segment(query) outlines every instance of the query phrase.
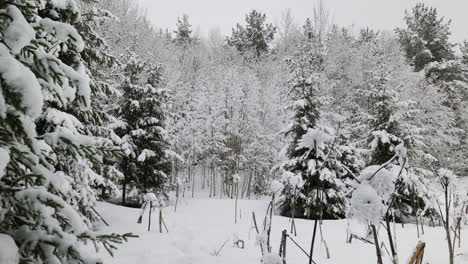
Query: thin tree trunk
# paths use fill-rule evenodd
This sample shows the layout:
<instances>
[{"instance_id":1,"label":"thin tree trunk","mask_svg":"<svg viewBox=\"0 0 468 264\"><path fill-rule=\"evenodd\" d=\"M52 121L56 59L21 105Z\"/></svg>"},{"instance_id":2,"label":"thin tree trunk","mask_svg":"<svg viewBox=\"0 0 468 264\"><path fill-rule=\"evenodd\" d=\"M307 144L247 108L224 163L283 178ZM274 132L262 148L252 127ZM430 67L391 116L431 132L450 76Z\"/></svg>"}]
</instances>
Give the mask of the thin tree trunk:
<instances>
[{"instance_id":1,"label":"thin tree trunk","mask_svg":"<svg viewBox=\"0 0 468 264\"><path fill-rule=\"evenodd\" d=\"M126 176L124 176L123 186L122 195L122 202L121 202L124 207L126 204L126 189L127 187Z\"/></svg>"},{"instance_id":2,"label":"thin tree trunk","mask_svg":"<svg viewBox=\"0 0 468 264\"><path fill-rule=\"evenodd\" d=\"M445 187L445 228L446 232L447 240L449 251L449 262L450 264L454 264L454 255L453 246L451 242L450 227L450 208L448 184Z\"/></svg>"},{"instance_id":3,"label":"thin tree trunk","mask_svg":"<svg viewBox=\"0 0 468 264\"><path fill-rule=\"evenodd\" d=\"M177 186L176 189L176 200L174 210L175 213L177 208L179 197L179 190L180 188L179 183L180 182L176 181Z\"/></svg>"},{"instance_id":4,"label":"thin tree trunk","mask_svg":"<svg viewBox=\"0 0 468 264\"><path fill-rule=\"evenodd\" d=\"M213 167L213 197L216 197L216 169L217 168Z\"/></svg>"},{"instance_id":5,"label":"thin tree trunk","mask_svg":"<svg viewBox=\"0 0 468 264\"><path fill-rule=\"evenodd\" d=\"M201 184L201 188L203 191L205 187L206 173L205 164L203 162L202 173L202 179Z\"/></svg>"},{"instance_id":6,"label":"thin tree trunk","mask_svg":"<svg viewBox=\"0 0 468 264\"><path fill-rule=\"evenodd\" d=\"M210 166L209 177L208 182L210 191L209 195L210 199L212 197L213 181L212 183L213 179L212 174L212 169Z\"/></svg>"},{"instance_id":7,"label":"thin tree trunk","mask_svg":"<svg viewBox=\"0 0 468 264\"><path fill-rule=\"evenodd\" d=\"M249 175L248 188L248 192L247 190L248 195L248 199L252 198L251 197L251 187L252 177L252 173L251 169Z\"/></svg>"},{"instance_id":8,"label":"thin tree trunk","mask_svg":"<svg viewBox=\"0 0 468 264\"><path fill-rule=\"evenodd\" d=\"M238 182L236 183L237 187L237 191L235 203L235 225L237 222L237 210L238 198L239 194L238 189Z\"/></svg>"},{"instance_id":9,"label":"thin tree trunk","mask_svg":"<svg viewBox=\"0 0 468 264\"><path fill-rule=\"evenodd\" d=\"M270 213L269 211L270 215L269 223L267 231L267 246L268 252L271 252L271 248L270 239L272 224L272 217L274 204L275 198L275 194L273 193L271 202ZM268 212L267 213L268 215Z\"/></svg>"},{"instance_id":10,"label":"thin tree trunk","mask_svg":"<svg viewBox=\"0 0 468 264\"><path fill-rule=\"evenodd\" d=\"M197 173L193 173L192 178L192 198L194 198L194 194L195 184L195 174Z\"/></svg>"},{"instance_id":11,"label":"thin tree trunk","mask_svg":"<svg viewBox=\"0 0 468 264\"><path fill-rule=\"evenodd\" d=\"M393 224L393 230L394 246L396 250L398 248L397 243L398 240L396 234L396 223L395 214L396 213L392 212Z\"/></svg>"},{"instance_id":12,"label":"thin tree trunk","mask_svg":"<svg viewBox=\"0 0 468 264\"><path fill-rule=\"evenodd\" d=\"M458 226L458 248L462 247L461 246L461 219L462 221L461 217L457 220L459 221Z\"/></svg>"}]
</instances>

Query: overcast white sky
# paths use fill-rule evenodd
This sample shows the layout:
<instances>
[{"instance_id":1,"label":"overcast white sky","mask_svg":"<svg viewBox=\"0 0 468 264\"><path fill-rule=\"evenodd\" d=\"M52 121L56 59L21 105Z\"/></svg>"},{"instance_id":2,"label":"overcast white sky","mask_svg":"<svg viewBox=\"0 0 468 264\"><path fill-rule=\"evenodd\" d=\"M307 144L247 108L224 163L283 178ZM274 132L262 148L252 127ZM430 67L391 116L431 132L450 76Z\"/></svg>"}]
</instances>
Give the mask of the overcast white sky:
<instances>
[{"instance_id":1,"label":"overcast white sky","mask_svg":"<svg viewBox=\"0 0 468 264\"><path fill-rule=\"evenodd\" d=\"M232 27L238 22L244 24L245 14L251 10L256 9L267 14L269 21L276 24L280 21L281 13L285 8L290 8L297 24L302 25L305 19L312 16L312 9L317 0L185 0L139 0L143 7L147 8L147 13L152 22L158 27L174 29L178 17L185 13L189 16L194 29L198 28L204 36L209 29L218 27L224 35L230 35ZM452 19L452 41L458 42L468 38L468 0L424 0L420 1L412 0L323 0L324 5L330 10L334 22L342 26L354 25L359 26L369 26L374 29L391 30L398 26L404 26L403 18L405 9L410 9L416 2L424 2L438 9L439 15Z\"/></svg>"}]
</instances>

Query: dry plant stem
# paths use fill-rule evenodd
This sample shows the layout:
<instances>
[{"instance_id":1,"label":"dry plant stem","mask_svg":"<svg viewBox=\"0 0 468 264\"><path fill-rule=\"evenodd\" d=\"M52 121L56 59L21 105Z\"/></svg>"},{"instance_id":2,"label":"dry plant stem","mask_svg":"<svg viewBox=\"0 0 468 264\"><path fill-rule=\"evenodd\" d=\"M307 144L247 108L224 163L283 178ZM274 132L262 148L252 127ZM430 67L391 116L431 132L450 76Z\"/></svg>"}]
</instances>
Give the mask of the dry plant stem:
<instances>
[{"instance_id":1,"label":"dry plant stem","mask_svg":"<svg viewBox=\"0 0 468 264\"><path fill-rule=\"evenodd\" d=\"M179 198L179 185L177 181L176 185L177 183L176 192L176 200L174 208L174 212L176 212L177 207ZM210 196L211 198L211 193Z\"/></svg>"},{"instance_id":2,"label":"dry plant stem","mask_svg":"<svg viewBox=\"0 0 468 264\"><path fill-rule=\"evenodd\" d=\"M449 253L449 262L450 264L454 264L454 244L452 244L451 236L450 231L450 217L451 197L450 182L448 178L446 177L442 177L436 172L436 173L439 179L440 179L440 183L444 191L445 212L443 212L440 206L439 202L437 202L441 220L442 220L446 233L446 237L448 245Z\"/></svg>"},{"instance_id":3,"label":"dry plant stem","mask_svg":"<svg viewBox=\"0 0 468 264\"><path fill-rule=\"evenodd\" d=\"M253 175L252 171L250 171L249 176L248 186L247 193L248 199L252 198L251 197L251 189L252 175Z\"/></svg>"},{"instance_id":4,"label":"dry plant stem","mask_svg":"<svg viewBox=\"0 0 468 264\"><path fill-rule=\"evenodd\" d=\"M283 258L282 259L283 264L286 264L286 245L287 235L287 231L286 229L282 231L281 242L279 249L279 256Z\"/></svg>"},{"instance_id":5,"label":"dry plant stem","mask_svg":"<svg viewBox=\"0 0 468 264\"><path fill-rule=\"evenodd\" d=\"M142 218L148 204L147 200L143 205L142 208L142 209L138 218L137 223L141 223L142 222Z\"/></svg>"},{"instance_id":6,"label":"dry plant stem","mask_svg":"<svg viewBox=\"0 0 468 264\"><path fill-rule=\"evenodd\" d=\"M152 207L152 201L148 202L150 203L149 214L148 230L149 231L150 231L151 225L151 217L153 205Z\"/></svg>"},{"instance_id":7,"label":"dry plant stem","mask_svg":"<svg viewBox=\"0 0 468 264\"><path fill-rule=\"evenodd\" d=\"M255 214L256 213L252 212L253 220L255 229L257 233L258 235L259 233L259 231L256 219ZM264 255L264 252L262 243L260 243L260 247L262 256Z\"/></svg>"},{"instance_id":8,"label":"dry plant stem","mask_svg":"<svg viewBox=\"0 0 468 264\"><path fill-rule=\"evenodd\" d=\"M219 250L215 253L215 256L218 256L221 251L226 244L229 240L228 238L222 245Z\"/></svg>"},{"instance_id":9,"label":"dry plant stem","mask_svg":"<svg viewBox=\"0 0 468 264\"><path fill-rule=\"evenodd\" d=\"M393 225L393 232L394 244L395 248L398 248L397 243L396 228L396 224L394 211L392 211Z\"/></svg>"},{"instance_id":10,"label":"dry plant stem","mask_svg":"<svg viewBox=\"0 0 468 264\"><path fill-rule=\"evenodd\" d=\"M392 158L385 163L381 165L381 167L374 172L369 179L370 180L381 170L388 165L395 159L396 159L397 155L394 155ZM406 162L406 157L405 160Z\"/></svg>"},{"instance_id":11,"label":"dry plant stem","mask_svg":"<svg viewBox=\"0 0 468 264\"><path fill-rule=\"evenodd\" d=\"M392 255L393 263L396 264L397 262L397 253L394 244L391 231L390 220L390 216L388 212L385 217L386 227L386 229L389 241L391 251Z\"/></svg>"},{"instance_id":12,"label":"dry plant stem","mask_svg":"<svg viewBox=\"0 0 468 264\"><path fill-rule=\"evenodd\" d=\"M162 217L162 213L161 215L161 219L163 224L165 228L167 233L168 233L168 229L165 222L164 218Z\"/></svg>"},{"instance_id":13,"label":"dry plant stem","mask_svg":"<svg viewBox=\"0 0 468 264\"><path fill-rule=\"evenodd\" d=\"M275 196L274 192L272 196L272 200L270 203L269 209L270 217L268 225L267 234L267 248L268 252L271 252L270 235L271 235L272 217L273 210L275 197ZM265 217L265 223L266 225L267 214ZM267 209L267 213L268 215L268 211Z\"/></svg>"},{"instance_id":14,"label":"dry plant stem","mask_svg":"<svg viewBox=\"0 0 468 264\"><path fill-rule=\"evenodd\" d=\"M295 187L292 201L291 212L291 229L290 233L293 233L294 231L294 235L297 236L295 222L294 218L295 216L295 199L296 193L296 189Z\"/></svg>"},{"instance_id":15,"label":"dry plant stem","mask_svg":"<svg viewBox=\"0 0 468 264\"><path fill-rule=\"evenodd\" d=\"M236 186L236 193L235 208L235 225L237 222L237 207L239 194L238 187L239 185L237 181Z\"/></svg>"},{"instance_id":16,"label":"dry plant stem","mask_svg":"<svg viewBox=\"0 0 468 264\"><path fill-rule=\"evenodd\" d=\"M379 264L383 264L381 253L380 246L379 248L378 236L377 231L375 225L372 224L371 226L373 233L375 243L377 259L377 263Z\"/></svg>"},{"instance_id":17,"label":"dry plant stem","mask_svg":"<svg viewBox=\"0 0 468 264\"><path fill-rule=\"evenodd\" d=\"M361 184L361 182L353 172L343 164L341 164L342 167L347 171L349 172L347 173L351 173L350 174L357 183Z\"/></svg>"}]
</instances>

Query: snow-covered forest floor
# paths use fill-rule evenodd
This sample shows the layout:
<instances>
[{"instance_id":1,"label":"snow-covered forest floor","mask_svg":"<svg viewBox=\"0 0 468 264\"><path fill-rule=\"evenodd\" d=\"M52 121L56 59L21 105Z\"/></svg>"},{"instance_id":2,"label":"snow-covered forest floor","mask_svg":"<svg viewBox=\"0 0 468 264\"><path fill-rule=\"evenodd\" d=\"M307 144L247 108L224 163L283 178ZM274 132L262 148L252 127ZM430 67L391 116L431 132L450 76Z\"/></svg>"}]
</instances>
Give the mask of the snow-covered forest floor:
<instances>
[{"instance_id":1,"label":"snow-covered forest floor","mask_svg":"<svg viewBox=\"0 0 468 264\"><path fill-rule=\"evenodd\" d=\"M161 264L259 263L264 264L306 263L311 244L316 263L468 264L468 40L451 38L451 18L424 2L400 7L399 22L384 30L375 23L360 26L336 24L325 0L317 0L305 17L297 18L289 7L276 13L266 8L277 5L270 0L261 7L243 6L244 17L229 17L228 32L222 31L211 5L192 1L216 27L202 29L188 6L176 3L182 13L170 14L166 3L157 4L174 22L170 29L154 21L155 15L133 0L0 0L0 264ZM317 221L296 220L297 234L289 238L286 231L294 221L289 215L326 219L317 231ZM162 208L168 232L159 232L158 209ZM158 210L139 219L141 203ZM425 235L419 237L418 221L438 227L425 227ZM417 247L418 260L407 261ZM295 7L306 11L305 4L295 3ZM390 222L400 219L406 227ZM424 262L420 259L425 244Z\"/></svg>"},{"instance_id":2,"label":"snow-covered forest floor","mask_svg":"<svg viewBox=\"0 0 468 264\"><path fill-rule=\"evenodd\" d=\"M104 233L115 232L119 233L132 232L140 236L119 246L114 258L102 250L101 254L106 263L122 264L135 263L143 264L156 263L160 264L171 263L191 264L190 263L218 264L259 263L261 256L260 249L256 242L256 232L253 226L252 212L254 212L260 225L263 220L269 201L268 199L238 201L239 215L238 223L234 224L234 212L235 200L227 199L212 199L204 198L187 199L180 201L176 213L173 206L163 208L163 214L169 233L159 233L157 209L152 216L151 232L147 232L148 222L148 211L144 216L141 224L136 223L141 210L119 206L103 202L98 204L98 210L111 227L100 226ZM353 263L376 263L375 246L355 239L350 244L346 244L347 220L323 220L322 233L328 246L331 258L327 259L323 242L318 243L314 255L314 260L318 263L348 264ZM443 227L424 227L425 234L418 238L415 224L405 224L404 228L398 223L396 227L397 247L401 263L407 263L419 240L426 242L426 246L423 263L436 264L447 263L447 246ZM308 252L314 222L296 218L297 236L292 238ZM290 218L274 215L272 223L272 252L278 253L281 236L281 231L290 228ZM288 264L307 263L308 259L301 250L288 240L287 244L286 259ZM462 242L462 249L456 248L456 263L468 263L468 250ZM351 229L354 234L365 236L366 226L351 221ZM384 229L381 225L379 238L388 246ZM245 248L241 249L235 246L233 241L245 240ZM384 263L392 263L390 258L383 249ZM468 229L463 227L461 238L468 238ZM226 240L229 240L216 257L214 256ZM203 194L196 194L197 198Z\"/></svg>"}]
</instances>

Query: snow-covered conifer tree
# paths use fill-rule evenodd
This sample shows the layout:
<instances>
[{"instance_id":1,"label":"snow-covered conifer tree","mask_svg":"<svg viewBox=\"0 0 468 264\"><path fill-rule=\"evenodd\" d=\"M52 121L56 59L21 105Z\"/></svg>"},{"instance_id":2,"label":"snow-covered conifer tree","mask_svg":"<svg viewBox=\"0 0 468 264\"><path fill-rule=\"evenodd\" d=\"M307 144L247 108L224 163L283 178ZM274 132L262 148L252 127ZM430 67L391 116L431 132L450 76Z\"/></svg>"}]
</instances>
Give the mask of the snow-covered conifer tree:
<instances>
[{"instance_id":1,"label":"snow-covered conifer tree","mask_svg":"<svg viewBox=\"0 0 468 264\"><path fill-rule=\"evenodd\" d=\"M0 232L10 235L19 247L21 262L95 263L100 261L81 246L87 242L104 245L110 253L113 248L113 243L120 242L128 236L98 234L93 229L94 214L92 208L96 201L96 186L105 184L105 178L96 172L98 164L102 162L104 155L110 155L116 150L107 139L93 135L87 126L89 119L93 114L91 79L85 58L86 43L82 37L89 33L86 28L75 27L83 18L80 13L79 6L75 1L31 1L7 1L0 6L0 77L0 147L1 151L0 204L1 211ZM95 58L89 57L90 62Z\"/></svg>"},{"instance_id":2,"label":"snow-covered conifer tree","mask_svg":"<svg viewBox=\"0 0 468 264\"><path fill-rule=\"evenodd\" d=\"M454 45L449 42L449 38L451 34L450 29L450 20L447 22L444 21L444 17L439 18L436 9L423 3L417 3L410 12L405 13L405 21L408 28L397 28L396 30L399 40L408 60L414 67L414 71L421 71L429 62L441 62L445 60L453 59L454 55L453 48Z\"/></svg>"},{"instance_id":3,"label":"snow-covered conifer tree","mask_svg":"<svg viewBox=\"0 0 468 264\"><path fill-rule=\"evenodd\" d=\"M165 129L165 117L164 106L166 98L166 91L161 88L162 84L162 65L154 65L133 55L128 58L124 68L125 78L121 86L123 94L118 110L119 117L122 121L121 126L116 129L117 133L122 139L122 143L121 148L125 155L121 164L124 173L122 203L125 203L126 190L128 186L134 186L143 194L154 189L163 190L168 179L168 174L170 170L168 146L167 139L167 133Z\"/></svg>"},{"instance_id":4,"label":"snow-covered conifer tree","mask_svg":"<svg viewBox=\"0 0 468 264\"><path fill-rule=\"evenodd\" d=\"M290 93L292 94L294 118L287 132L291 139L287 152L287 160L283 162L282 168L290 173L285 174L295 177L300 176L304 182L299 190L295 184L293 189L289 188L290 179L283 179L285 186L281 199L282 213L287 215L291 213L291 199L295 200L297 211L303 213L297 216L332 218L342 217L344 213L344 197L337 194L342 181L337 180L337 175L331 165L329 158L335 155L328 155L335 150L334 138L336 133L332 128L320 122L321 89L326 85L326 78L323 73L323 62L325 55L322 43L314 40L313 35L308 34L306 23L304 42L300 50L290 61L291 72ZM338 171L345 170L337 167Z\"/></svg>"},{"instance_id":5,"label":"snow-covered conifer tree","mask_svg":"<svg viewBox=\"0 0 468 264\"><path fill-rule=\"evenodd\" d=\"M235 25L237 27L232 29L232 36L227 39L227 43L232 46L236 47L238 51L244 52L249 51L254 52L257 57L264 53L268 51L270 43L273 39L276 32L276 27L271 24L266 23L266 15L261 13L256 10L252 10L251 12L246 15L245 19L246 23L245 27L239 24Z\"/></svg>"}]
</instances>

